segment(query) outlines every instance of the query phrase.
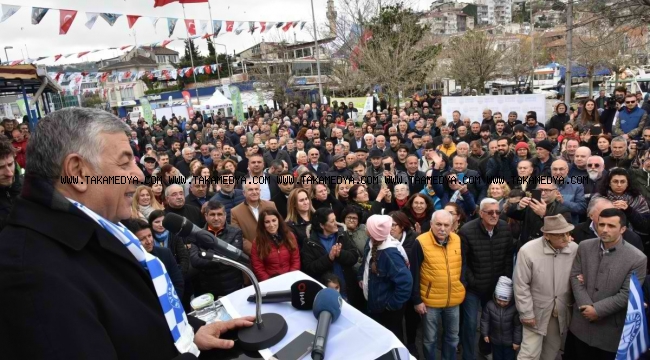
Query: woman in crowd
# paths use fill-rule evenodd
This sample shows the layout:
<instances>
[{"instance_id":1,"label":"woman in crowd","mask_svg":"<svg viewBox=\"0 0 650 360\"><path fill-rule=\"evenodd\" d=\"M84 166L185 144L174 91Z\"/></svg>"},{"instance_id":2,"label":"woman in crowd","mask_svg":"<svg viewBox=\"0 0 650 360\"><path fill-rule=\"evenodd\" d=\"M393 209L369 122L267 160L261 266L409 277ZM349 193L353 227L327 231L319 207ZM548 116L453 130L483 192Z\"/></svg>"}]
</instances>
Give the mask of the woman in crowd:
<instances>
[{"instance_id":1,"label":"woman in crowd","mask_svg":"<svg viewBox=\"0 0 650 360\"><path fill-rule=\"evenodd\" d=\"M317 182L317 176L312 172L305 166L304 171L297 176L297 180L294 188L299 188L304 189L310 194L313 192L314 186Z\"/></svg>"},{"instance_id":2,"label":"woman in crowd","mask_svg":"<svg viewBox=\"0 0 650 360\"><path fill-rule=\"evenodd\" d=\"M580 141L579 134L575 129L573 124L570 122L565 124L563 130L564 132L560 135L558 137L558 142L563 144L564 140L573 139L579 141Z\"/></svg>"},{"instance_id":3,"label":"woman in crowd","mask_svg":"<svg viewBox=\"0 0 650 360\"><path fill-rule=\"evenodd\" d=\"M589 99L585 103L582 111L579 115L573 122L574 128L579 132L585 129L589 129L593 126L597 125L600 126L601 124L596 104L594 100Z\"/></svg>"},{"instance_id":4,"label":"woman in crowd","mask_svg":"<svg viewBox=\"0 0 650 360\"><path fill-rule=\"evenodd\" d=\"M334 195L336 199L340 201L343 206L347 205L349 201L349 192L350 188L354 185L353 181L349 179L343 179L339 184L338 182L335 188L335 193Z\"/></svg>"},{"instance_id":5,"label":"woman in crowd","mask_svg":"<svg viewBox=\"0 0 650 360\"><path fill-rule=\"evenodd\" d=\"M222 164L220 169L218 170L228 170L232 171L234 175L237 182L237 184L236 188L241 189L241 181L237 181L237 180L246 178L246 174L237 170L237 163L232 159L227 159L222 161Z\"/></svg>"},{"instance_id":6,"label":"woman in crowd","mask_svg":"<svg viewBox=\"0 0 650 360\"><path fill-rule=\"evenodd\" d=\"M150 187L143 185L137 187L133 198L132 205L132 218L135 219L139 218L143 220L147 221L150 214L155 210L164 210L164 206L157 201L153 191Z\"/></svg>"},{"instance_id":7,"label":"woman in crowd","mask_svg":"<svg viewBox=\"0 0 650 360\"><path fill-rule=\"evenodd\" d=\"M341 214L344 207L341 202L336 199L329 191L329 187L323 183L319 183L312 186L313 190L312 197L312 204L315 210L324 207L330 208L334 211L338 221L342 221L343 219Z\"/></svg>"},{"instance_id":8,"label":"woman in crowd","mask_svg":"<svg viewBox=\"0 0 650 360\"><path fill-rule=\"evenodd\" d=\"M162 210L155 210L148 216L148 221L152 228L152 234L154 238L154 246L158 246L168 248L172 252L179 267L184 277L186 277L190 268L190 261L188 248L184 243L183 239L171 233L163 227L163 220L166 213Z\"/></svg>"},{"instance_id":9,"label":"woman in crowd","mask_svg":"<svg viewBox=\"0 0 650 360\"><path fill-rule=\"evenodd\" d=\"M494 179L488 187L487 192L487 196L494 199L499 201L499 210L503 211L504 204L507 202L508 194L509 196L510 189L505 180L501 179Z\"/></svg>"},{"instance_id":10,"label":"woman in crowd","mask_svg":"<svg viewBox=\"0 0 650 360\"><path fill-rule=\"evenodd\" d=\"M534 143L536 144L543 140L546 140L547 138L547 134L545 130L541 129L537 131L537 132L534 139Z\"/></svg>"},{"instance_id":11,"label":"woman in crowd","mask_svg":"<svg viewBox=\"0 0 650 360\"><path fill-rule=\"evenodd\" d=\"M611 144L611 136L607 134L600 134L597 139L597 149L592 149L592 155L595 155L603 157L603 158L610 155L611 153L610 142Z\"/></svg>"},{"instance_id":12,"label":"woman in crowd","mask_svg":"<svg viewBox=\"0 0 650 360\"><path fill-rule=\"evenodd\" d=\"M425 195L418 193L410 197L405 205L401 210L408 218L416 235L419 235L430 230L430 222L433 212L435 211L433 202Z\"/></svg>"},{"instance_id":13,"label":"woman in crowd","mask_svg":"<svg viewBox=\"0 0 650 360\"><path fill-rule=\"evenodd\" d=\"M362 254L365 248L368 238L366 231L366 225L361 223L362 213L358 207L350 206L346 206L341 213L345 227L344 228L352 243L357 250L359 254ZM361 264L361 256L358 263L354 266L356 271Z\"/></svg>"},{"instance_id":14,"label":"woman in crowd","mask_svg":"<svg viewBox=\"0 0 650 360\"><path fill-rule=\"evenodd\" d=\"M563 103L558 103L555 108L555 115L553 115L546 125L546 131L554 128L559 132L563 131L564 124L566 124L571 119L567 113L567 106Z\"/></svg>"},{"instance_id":15,"label":"woman in crowd","mask_svg":"<svg viewBox=\"0 0 650 360\"><path fill-rule=\"evenodd\" d=\"M376 199L373 201L369 199L369 194L365 186L357 184L351 187L349 191L348 204L355 206L361 209L362 215L361 223L366 223L367 219L372 215L376 215L381 214L384 200L385 201L390 204L390 190L386 187L382 187Z\"/></svg>"},{"instance_id":16,"label":"woman in crowd","mask_svg":"<svg viewBox=\"0 0 650 360\"><path fill-rule=\"evenodd\" d=\"M162 181L163 186L163 190L172 184L176 184L183 185L185 182L185 178L180 172L180 171L170 164L162 166L159 174Z\"/></svg>"},{"instance_id":17,"label":"woman in crowd","mask_svg":"<svg viewBox=\"0 0 650 360\"><path fill-rule=\"evenodd\" d=\"M459 229L464 225L467 220L467 217L463 209L456 203L449 203L445 205L444 210L448 211L452 215L453 221L451 229L451 232L458 233Z\"/></svg>"},{"instance_id":18,"label":"woman in crowd","mask_svg":"<svg viewBox=\"0 0 650 360\"><path fill-rule=\"evenodd\" d=\"M151 189L153 194L154 199L160 204L164 206L165 202L165 200L162 182L158 181L155 182L155 183L151 185Z\"/></svg>"},{"instance_id":19,"label":"woman in crowd","mask_svg":"<svg viewBox=\"0 0 650 360\"><path fill-rule=\"evenodd\" d=\"M413 283L412 277L405 260L397 248L400 244L392 240L390 233L392 221L391 217L386 215L373 215L367 221L367 232L369 236L369 243L365 250L363 264L359 271L359 277L370 316L376 321L394 334L399 339L403 342L403 327L404 305L410 299Z\"/></svg>"},{"instance_id":20,"label":"woman in crowd","mask_svg":"<svg viewBox=\"0 0 650 360\"><path fill-rule=\"evenodd\" d=\"M287 202L287 215L286 220L287 224L296 237L298 245L301 249L308 236L307 228L310 223L312 214L314 212L308 190L300 188L295 188L290 193Z\"/></svg>"},{"instance_id":21,"label":"woman in crowd","mask_svg":"<svg viewBox=\"0 0 650 360\"><path fill-rule=\"evenodd\" d=\"M294 235L287 226L276 209L265 209L259 215L256 237L252 245L251 254L251 266L258 280L263 281L288 272L300 270L300 252Z\"/></svg>"},{"instance_id":22,"label":"woman in crowd","mask_svg":"<svg viewBox=\"0 0 650 360\"><path fill-rule=\"evenodd\" d=\"M646 234L649 227L648 220L650 220L650 211L647 201L637 188L635 183L631 178L627 170L623 168L614 168L609 171L604 179L601 183L598 193L592 196L591 202L600 197L606 198L613 202L614 207L624 211L633 230Z\"/></svg>"}]
</instances>

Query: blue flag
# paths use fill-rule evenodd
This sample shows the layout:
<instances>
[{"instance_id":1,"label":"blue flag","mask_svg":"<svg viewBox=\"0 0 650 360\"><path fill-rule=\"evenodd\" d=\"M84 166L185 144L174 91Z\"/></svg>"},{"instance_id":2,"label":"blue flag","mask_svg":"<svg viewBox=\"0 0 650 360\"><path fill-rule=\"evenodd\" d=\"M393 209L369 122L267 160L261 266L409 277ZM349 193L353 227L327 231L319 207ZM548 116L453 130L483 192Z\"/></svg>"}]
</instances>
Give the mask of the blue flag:
<instances>
[{"instance_id":1,"label":"blue flag","mask_svg":"<svg viewBox=\"0 0 650 360\"><path fill-rule=\"evenodd\" d=\"M630 282L628 304L626 318L617 353L616 360L635 360L648 350L650 343L650 339L644 305L643 290L635 273L631 275Z\"/></svg>"}]
</instances>

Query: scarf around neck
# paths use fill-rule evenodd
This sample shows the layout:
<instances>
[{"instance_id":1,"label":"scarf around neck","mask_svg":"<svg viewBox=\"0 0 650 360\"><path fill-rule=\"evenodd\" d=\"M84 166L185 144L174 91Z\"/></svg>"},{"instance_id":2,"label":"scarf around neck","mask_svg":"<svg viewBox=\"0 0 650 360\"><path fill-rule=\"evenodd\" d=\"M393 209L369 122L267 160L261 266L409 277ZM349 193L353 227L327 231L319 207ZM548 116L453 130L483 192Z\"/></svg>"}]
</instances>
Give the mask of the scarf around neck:
<instances>
[{"instance_id":1,"label":"scarf around neck","mask_svg":"<svg viewBox=\"0 0 650 360\"><path fill-rule=\"evenodd\" d=\"M154 239L157 241L154 241L154 246L159 246L163 247L168 248L169 234L169 230L165 230L165 231L159 234L158 234L154 232Z\"/></svg>"}]
</instances>

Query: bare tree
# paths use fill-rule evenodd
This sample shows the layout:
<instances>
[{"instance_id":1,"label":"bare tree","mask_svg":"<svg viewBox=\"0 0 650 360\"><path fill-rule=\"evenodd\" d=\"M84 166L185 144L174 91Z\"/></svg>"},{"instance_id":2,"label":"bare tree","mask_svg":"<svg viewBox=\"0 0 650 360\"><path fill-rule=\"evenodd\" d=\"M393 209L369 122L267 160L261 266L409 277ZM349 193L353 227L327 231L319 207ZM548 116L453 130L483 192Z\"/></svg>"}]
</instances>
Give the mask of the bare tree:
<instances>
[{"instance_id":1,"label":"bare tree","mask_svg":"<svg viewBox=\"0 0 650 360\"><path fill-rule=\"evenodd\" d=\"M290 44L286 38L279 37L272 42L264 42L261 46L261 53L254 58L246 61L254 65L248 67L248 72L256 80L256 87L265 92L265 100L274 100L281 104L287 102L287 91L295 85L292 71L295 60L288 54L293 54L293 51L289 49Z\"/></svg>"},{"instance_id":2,"label":"bare tree","mask_svg":"<svg viewBox=\"0 0 650 360\"><path fill-rule=\"evenodd\" d=\"M531 40L530 36L521 36L514 42L509 45L503 54L503 58L498 69L501 74L514 79L518 86L521 78L528 78L532 70L533 64L539 64L546 63L550 60L547 50L543 47L537 46L534 53L531 46ZM540 35L533 36L535 44L540 44Z\"/></svg>"},{"instance_id":3,"label":"bare tree","mask_svg":"<svg viewBox=\"0 0 650 360\"><path fill-rule=\"evenodd\" d=\"M462 88L470 87L477 90L481 95L484 91L485 83L495 78L498 72L499 65L504 56L502 52L497 50L497 43L494 37L481 31L472 30L467 32L462 36L452 37L443 52L447 57L449 62L448 72L450 76L460 82Z\"/></svg>"}]
</instances>

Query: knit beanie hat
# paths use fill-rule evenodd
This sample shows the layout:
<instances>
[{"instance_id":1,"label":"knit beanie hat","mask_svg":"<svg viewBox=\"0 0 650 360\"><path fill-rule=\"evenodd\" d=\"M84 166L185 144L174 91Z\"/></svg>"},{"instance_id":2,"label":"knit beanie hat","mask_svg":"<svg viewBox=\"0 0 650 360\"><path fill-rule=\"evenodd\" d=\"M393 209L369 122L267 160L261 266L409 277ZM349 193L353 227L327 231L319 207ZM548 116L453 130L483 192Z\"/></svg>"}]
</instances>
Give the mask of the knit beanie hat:
<instances>
[{"instance_id":1,"label":"knit beanie hat","mask_svg":"<svg viewBox=\"0 0 650 360\"><path fill-rule=\"evenodd\" d=\"M495 289L495 293L494 294L497 300L506 301L511 301L513 293L512 281L509 277L501 276L499 279Z\"/></svg>"},{"instance_id":2,"label":"knit beanie hat","mask_svg":"<svg viewBox=\"0 0 650 360\"><path fill-rule=\"evenodd\" d=\"M366 224L366 228L371 238L376 241L385 241L390 235L392 220L391 216L385 215L373 215L368 218Z\"/></svg>"},{"instance_id":3,"label":"knit beanie hat","mask_svg":"<svg viewBox=\"0 0 650 360\"><path fill-rule=\"evenodd\" d=\"M536 148L542 148L550 152L552 152L554 148L554 146L547 140L541 140L543 141L539 141L536 145Z\"/></svg>"},{"instance_id":4,"label":"knit beanie hat","mask_svg":"<svg viewBox=\"0 0 650 360\"><path fill-rule=\"evenodd\" d=\"M524 148L530 150L528 144L524 142L519 142L515 147L515 151L517 151Z\"/></svg>"}]
</instances>

